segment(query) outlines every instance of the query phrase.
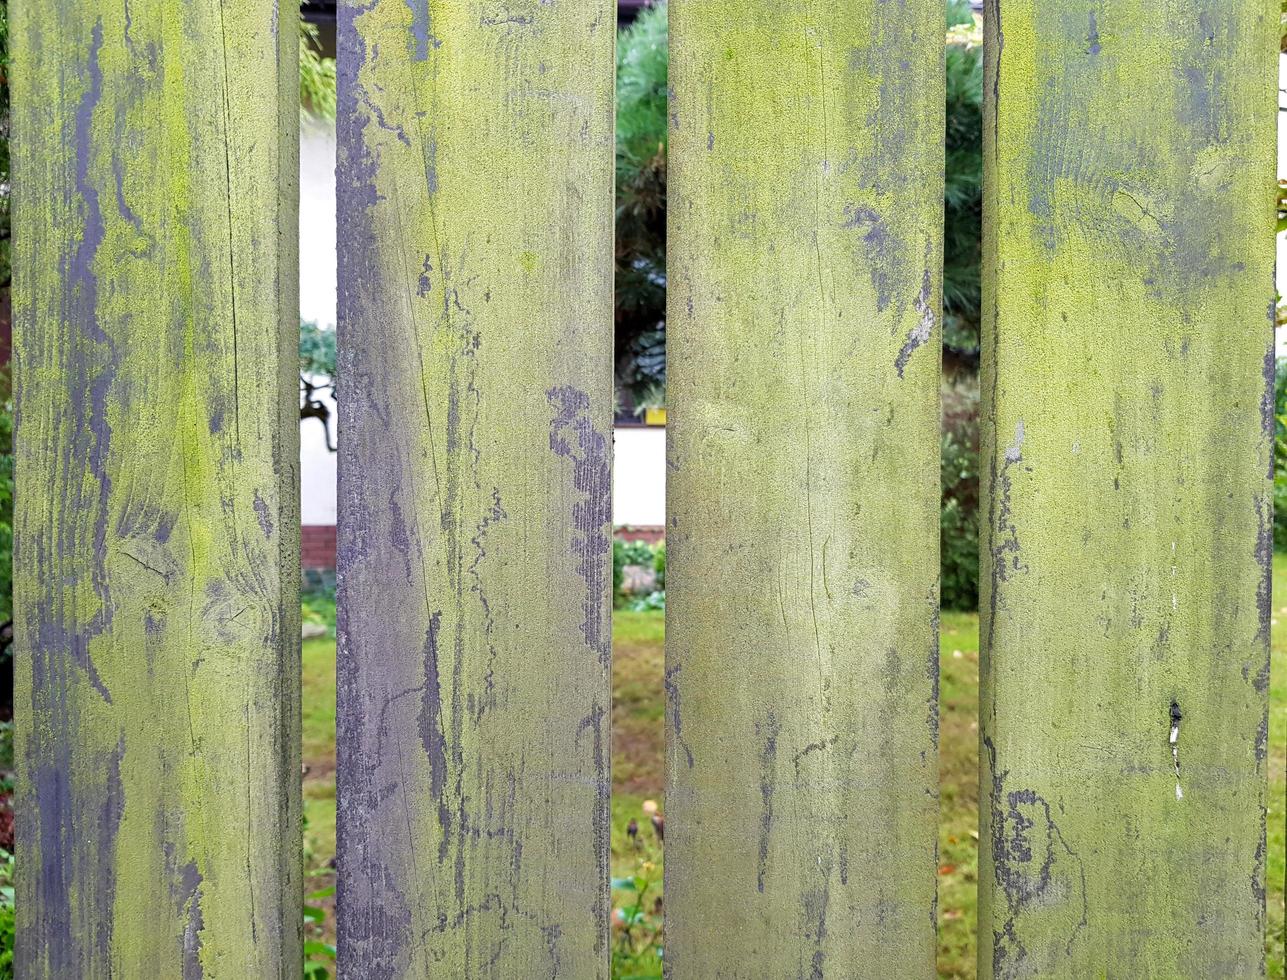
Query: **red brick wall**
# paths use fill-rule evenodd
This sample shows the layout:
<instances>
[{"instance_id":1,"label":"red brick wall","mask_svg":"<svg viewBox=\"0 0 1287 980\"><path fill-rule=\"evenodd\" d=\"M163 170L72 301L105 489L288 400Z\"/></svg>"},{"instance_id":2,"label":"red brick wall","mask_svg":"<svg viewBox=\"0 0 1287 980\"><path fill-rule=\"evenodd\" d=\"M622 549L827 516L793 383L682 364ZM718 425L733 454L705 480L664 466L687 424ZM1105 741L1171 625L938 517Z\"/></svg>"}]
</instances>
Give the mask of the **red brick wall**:
<instances>
[{"instance_id":1,"label":"red brick wall","mask_svg":"<svg viewBox=\"0 0 1287 980\"><path fill-rule=\"evenodd\" d=\"M626 541L642 541L655 546L664 539L665 529L661 526L628 526L622 525L614 529L615 536Z\"/></svg>"},{"instance_id":2,"label":"red brick wall","mask_svg":"<svg viewBox=\"0 0 1287 980\"><path fill-rule=\"evenodd\" d=\"M304 569L334 570L336 563L336 527L332 525L302 525L301 530L301 564Z\"/></svg>"},{"instance_id":3,"label":"red brick wall","mask_svg":"<svg viewBox=\"0 0 1287 980\"><path fill-rule=\"evenodd\" d=\"M336 527L327 525L302 525L301 530L301 564L304 569L335 570L336 561ZM660 526L623 526L615 529L616 536L628 541L643 541L654 545L664 539L664 528Z\"/></svg>"}]
</instances>

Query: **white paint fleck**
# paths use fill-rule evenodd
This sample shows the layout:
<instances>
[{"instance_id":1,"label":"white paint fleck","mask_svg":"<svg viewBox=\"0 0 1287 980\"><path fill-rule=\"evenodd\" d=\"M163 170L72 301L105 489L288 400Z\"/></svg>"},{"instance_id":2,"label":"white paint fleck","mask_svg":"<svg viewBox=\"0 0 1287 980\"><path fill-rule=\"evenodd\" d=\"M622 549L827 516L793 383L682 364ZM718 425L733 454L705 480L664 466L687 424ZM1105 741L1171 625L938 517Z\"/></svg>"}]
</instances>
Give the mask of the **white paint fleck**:
<instances>
[{"instance_id":1,"label":"white paint fleck","mask_svg":"<svg viewBox=\"0 0 1287 980\"><path fill-rule=\"evenodd\" d=\"M1018 462L1021 458L1022 447L1025 439L1025 430L1023 420L1019 420L1016 425L1014 441L1005 451L1005 462L1012 463Z\"/></svg>"}]
</instances>

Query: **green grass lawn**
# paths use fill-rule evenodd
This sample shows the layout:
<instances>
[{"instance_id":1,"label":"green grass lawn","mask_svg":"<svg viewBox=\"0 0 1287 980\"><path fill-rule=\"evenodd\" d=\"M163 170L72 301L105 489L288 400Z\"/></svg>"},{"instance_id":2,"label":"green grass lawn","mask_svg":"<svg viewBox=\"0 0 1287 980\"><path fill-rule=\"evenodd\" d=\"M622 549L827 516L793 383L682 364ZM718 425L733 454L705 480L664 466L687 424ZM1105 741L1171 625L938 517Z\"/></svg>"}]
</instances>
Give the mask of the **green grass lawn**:
<instances>
[{"instance_id":1,"label":"green grass lawn","mask_svg":"<svg viewBox=\"0 0 1287 980\"><path fill-rule=\"evenodd\" d=\"M302 709L304 781L303 786L304 810L306 821L305 856L314 867L324 866L335 854L335 724L336 720L335 641L332 637L305 641L303 645Z\"/></svg>"},{"instance_id":2,"label":"green grass lawn","mask_svg":"<svg viewBox=\"0 0 1287 980\"><path fill-rule=\"evenodd\" d=\"M663 614L617 612L614 618L613 769L612 838L614 887L614 903L633 922L637 904L642 912L654 912L661 862L644 801L662 802L664 754ZM977 788L978 616L944 613L941 637L941 816L940 823L939 976L955 978L974 978L977 870ZM327 865L334 852L335 799L334 780L334 640L320 639L304 643L304 790L308 851L321 888L328 884ZM1284 978L1284 894L1287 773L1287 556L1275 556L1275 594L1278 598L1273 625L1273 666L1271 686L1269 846L1267 877L1269 905L1268 977ZM630 976L657 976L655 953L646 955ZM640 947L647 946L647 918L634 930ZM633 842L626 832L632 818L639 824L639 837ZM637 902L637 883L648 887L644 902ZM331 931L329 910L322 930ZM623 942L618 922L616 946Z\"/></svg>"},{"instance_id":3,"label":"green grass lawn","mask_svg":"<svg viewBox=\"0 0 1287 980\"><path fill-rule=\"evenodd\" d=\"M1272 645L1269 741L1269 777L1267 886L1268 912L1268 977L1282 979L1287 968L1287 952L1284 947L1284 880L1287 875L1287 555L1274 554L1273 592L1276 602L1272 625Z\"/></svg>"},{"instance_id":4,"label":"green grass lawn","mask_svg":"<svg viewBox=\"0 0 1287 980\"><path fill-rule=\"evenodd\" d=\"M941 619L940 660L940 780L939 976L974 978L978 849L978 737L977 714L979 680L977 615L944 612Z\"/></svg>"}]
</instances>

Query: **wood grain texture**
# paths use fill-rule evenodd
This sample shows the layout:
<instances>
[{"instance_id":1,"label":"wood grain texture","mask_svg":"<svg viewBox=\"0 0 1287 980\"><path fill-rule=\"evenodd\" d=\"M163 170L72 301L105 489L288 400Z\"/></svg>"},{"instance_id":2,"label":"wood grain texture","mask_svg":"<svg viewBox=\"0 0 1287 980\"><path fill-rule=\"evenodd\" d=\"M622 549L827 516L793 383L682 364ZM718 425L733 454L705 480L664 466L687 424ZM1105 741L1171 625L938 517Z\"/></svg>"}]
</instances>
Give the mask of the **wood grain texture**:
<instances>
[{"instance_id":1,"label":"wood grain texture","mask_svg":"<svg viewBox=\"0 0 1287 980\"><path fill-rule=\"evenodd\" d=\"M1268 188L1274 173L1277 8L1266 0L1149 4L1009 0L988 10L986 109L985 514L981 752L980 977L1116 976L1237 977L1263 974L1266 736L1272 531L1274 212Z\"/></svg>"},{"instance_id":2,"label":"wood grain texture","mask_svg":"<svg viewBox=\"0 0 1287 980\"><path fill-rule=\"evenodd\" d=\"M944 116L944 16L941 4L672 1L670 11L672 105L669 190L668 493L666 965L673 977L924 977L934 972L936 890L940 305Z\"/></svg>"},{"instance_id":3,"label":"wood grain texture","mask_svg":"<svg viewBox=\"0 0 1287 980\"><path fill-rule=\"evenodd\" d=\"M297 328L297 33L293 16L278 20L273 0L193 4L167 0L132 0L125 4L26 1L12 5L17 440L15 581L18 792L18 974L27 977L298 977L300 973L300 876Z\"/></svg>"},{"instance_id":4,"label":"wood grain texture","mask_svg":"<svg viewBox=\"0 0 1287 980\"><path fill-rule=\"evenodd\" d=\"M349 0L339 7L340 404L339 517L339 930L341 974L351 977L588 977L607 976L610 692L613 115L613 2Z\"/></svg>"}]
</instances>

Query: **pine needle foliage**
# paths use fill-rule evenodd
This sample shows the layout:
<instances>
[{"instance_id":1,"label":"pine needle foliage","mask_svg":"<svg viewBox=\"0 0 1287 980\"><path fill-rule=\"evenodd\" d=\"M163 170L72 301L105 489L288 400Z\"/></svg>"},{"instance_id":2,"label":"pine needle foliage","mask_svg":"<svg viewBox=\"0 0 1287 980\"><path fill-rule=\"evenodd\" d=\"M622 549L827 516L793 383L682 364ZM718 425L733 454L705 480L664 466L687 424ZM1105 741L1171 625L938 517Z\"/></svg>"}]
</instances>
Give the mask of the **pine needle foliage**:
<instances>
[{"instance_id":1,"label":"pine needle foliage","mask_svg":"<svg viewBox=\"0 0 1287 980\"><path fill-rule=\"evenodd\" d=\"M663 2L643 10L637 20L619 33L617 51L615 316L617 373L622 396L639 408L660 406L665 378L666 232L666 167L668 95L667 7Z\"/></svg>"},{"instance_id":2,"label":"pine needle foliage","mask_svg":"<svg viewBox=\"0 0 1287 980\"><path fill-rule=\"evenodd\" d=\"M946 53L946 156L944 270L944 330L945 360L949 370L959 366L971 371L977 369L979 341L982 198L982 117L983 83L982 47L968 35L954 31ZM974 19L968 0L948 0L948 28L969 25Z\"/></svg>"}]
</instances>

